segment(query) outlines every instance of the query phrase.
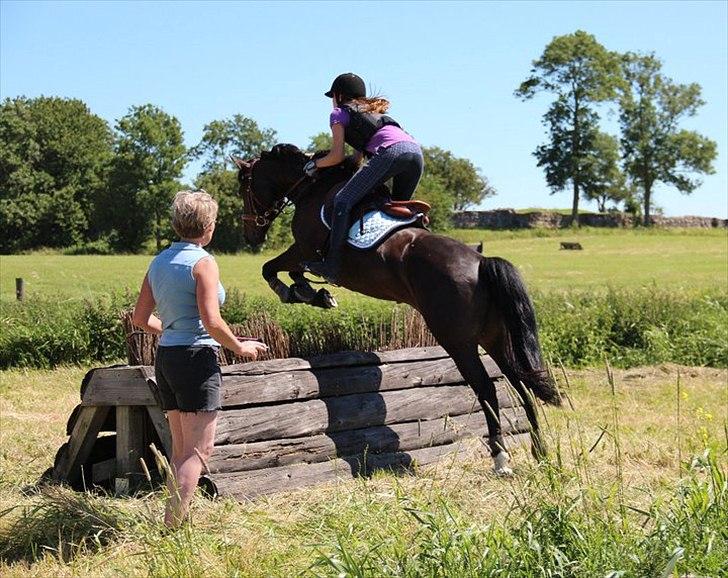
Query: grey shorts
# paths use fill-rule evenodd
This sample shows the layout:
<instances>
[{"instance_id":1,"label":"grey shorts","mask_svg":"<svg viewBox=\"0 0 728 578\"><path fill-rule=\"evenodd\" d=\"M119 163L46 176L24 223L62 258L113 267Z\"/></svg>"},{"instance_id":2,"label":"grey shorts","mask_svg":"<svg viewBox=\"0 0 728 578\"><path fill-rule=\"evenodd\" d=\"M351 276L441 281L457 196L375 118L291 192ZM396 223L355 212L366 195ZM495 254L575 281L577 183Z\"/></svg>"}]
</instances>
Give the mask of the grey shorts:
<instances>
[{"instance_id":1,"label":"grey shorts","mask_svg":"<svg viewBox=\"0 0 728 578\"><path fill-rule=\"evenodd\" d=\"M164 411L175 410L186 412L211 411L220 409L221 373L217 358L217 348L210 346L173 346L169 347L158 347L156 356L155 371L160 402Z\"/></svg>"}]
</instances>

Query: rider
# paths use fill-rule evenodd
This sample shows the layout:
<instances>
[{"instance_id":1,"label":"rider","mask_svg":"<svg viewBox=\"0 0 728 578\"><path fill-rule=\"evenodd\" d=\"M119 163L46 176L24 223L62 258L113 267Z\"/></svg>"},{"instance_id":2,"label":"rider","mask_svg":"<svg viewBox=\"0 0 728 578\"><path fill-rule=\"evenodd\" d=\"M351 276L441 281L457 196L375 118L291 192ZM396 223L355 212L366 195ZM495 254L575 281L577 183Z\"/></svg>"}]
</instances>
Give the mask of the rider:
<instances>
[{"instance_id":1,"label":"rider","mask_svg":"<svg viewBox=\"0 0 728 578\"><path fill-rule=\"evenodd\" d=\"M335 196L328 250L324 261L307 262L303 264L307 270L326 278L329 282L336 283L339 277L342 251L346 242L349 226L349 214L352 208L377 186L388 179L393 177L392 200L410 200L422 175L424 166L422 151L418 143L393 119L385 114L390 104L386 99L379 97L367 98L364 81L354 73L344 73L335 78L330 89L325 95L332 98L333 110L330 115L330 126L333 139L331 151L326 156L307 162L303 172L312 177L318 169L339 164L345 159L344 142L356 149L355 159L360 162L363 156L367 157L366 161Z\"/></svg>"}]
</instances>

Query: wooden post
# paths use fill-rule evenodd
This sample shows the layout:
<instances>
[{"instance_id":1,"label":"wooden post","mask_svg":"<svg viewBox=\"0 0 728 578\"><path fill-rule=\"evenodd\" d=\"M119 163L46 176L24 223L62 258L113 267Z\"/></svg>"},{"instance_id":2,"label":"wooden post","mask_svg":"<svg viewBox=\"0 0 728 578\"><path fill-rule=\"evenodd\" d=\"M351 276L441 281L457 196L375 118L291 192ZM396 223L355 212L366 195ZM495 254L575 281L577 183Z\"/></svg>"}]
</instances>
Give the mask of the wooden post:
<instances>
[{"instance_id":1,"label":"wooden post","mask_svg":"<svg viewBox=\"0 0 728 578\"><path fill-rule=\"evenodd\" d=\"M23 278L15 278L16 286L16 297L18 301L23 301L25 294L25 287Z\"/></svg>"},{"instance_id":2,"label":"wooden post","mask_svg":"<svg viewBox=\"0 0 728 578\"><path fill-rule=\"evenodd\" d=\"M125 406L121 405L116 407L116 494L127 494L130 488L129 482L132 476L141 472L141 468L139 460L143 455L144 449L144 428L145 408L140 406Z\"/></svg>"}]
</instances>

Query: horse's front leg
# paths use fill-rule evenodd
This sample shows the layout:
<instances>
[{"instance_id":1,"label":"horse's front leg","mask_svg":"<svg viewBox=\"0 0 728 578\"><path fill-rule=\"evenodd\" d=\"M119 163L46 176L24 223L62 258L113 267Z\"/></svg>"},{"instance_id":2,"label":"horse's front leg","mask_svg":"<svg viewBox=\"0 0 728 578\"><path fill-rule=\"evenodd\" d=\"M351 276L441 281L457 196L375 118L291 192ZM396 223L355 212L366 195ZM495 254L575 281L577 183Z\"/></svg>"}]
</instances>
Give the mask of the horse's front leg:
<instances>
[{"instance_id":1,"label":"horse's front leg","mask_svg":"<svg viewBox=\"0 0 728 578\"><path fill-rule=\"evenodd\" d=\"M327 309L337 307L337 303L333 295L326 288L321 288L317 291L312 287L309 281L304 275L303 269L295 270L288 272L295 284L291 288L296 298L305 303L318 307Z\"/></svg>"},{"instance_id":2,"label":"horse's front leg","mask_svg":"<svg viewBox=\"0 0 728 578\"><path fill-rule=\"evenodd\" d=\"M285 252L264 264L262 270L262 275L271 288L283 303L307 303L317 307L330 308L336 306L336 301L327 290L322 289L317 292L312 288L304 276L300 263L303 260L298 247L294 242ZM294 281L294 285L289 286L279 279L278 272L287 271Z\"/></svg>"}]
</instances>

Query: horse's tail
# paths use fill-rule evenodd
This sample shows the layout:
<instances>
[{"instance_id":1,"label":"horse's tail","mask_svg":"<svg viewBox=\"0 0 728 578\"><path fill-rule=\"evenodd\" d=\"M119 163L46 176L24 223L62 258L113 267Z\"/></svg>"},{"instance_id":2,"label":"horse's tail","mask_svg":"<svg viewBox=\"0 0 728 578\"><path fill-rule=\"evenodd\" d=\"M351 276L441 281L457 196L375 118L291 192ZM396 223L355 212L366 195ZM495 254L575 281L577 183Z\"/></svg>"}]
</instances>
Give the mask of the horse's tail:
<instances>
[{"instance_id":1,"label":"horse's tail","mask_svg":"<svg viewBox=\"0 0 728 578\"><path fill-rule=\"evenodd\" d=\"M539 398L552 405L561 405L561 398L552 377L544 366L539 341L535 312L525 286L516 268L507 260L496 257L488 257L481 260L480 271L481 278L486 284L488 293L493 300L503 318L505 331L502 355L517 379L521 380Z\"/></svg>"}]
</instances>

